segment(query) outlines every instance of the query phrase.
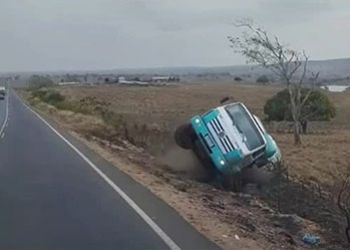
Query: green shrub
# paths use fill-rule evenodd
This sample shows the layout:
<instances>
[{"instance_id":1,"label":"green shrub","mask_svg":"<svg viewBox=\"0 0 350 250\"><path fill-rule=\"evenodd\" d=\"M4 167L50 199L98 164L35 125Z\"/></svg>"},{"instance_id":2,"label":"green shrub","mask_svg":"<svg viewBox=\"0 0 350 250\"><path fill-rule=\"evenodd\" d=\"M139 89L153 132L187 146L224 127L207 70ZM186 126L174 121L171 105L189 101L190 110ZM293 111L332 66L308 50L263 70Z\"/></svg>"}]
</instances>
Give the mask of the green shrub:
<instances>
[{"instance_id":1,"label":"green shrub","mask_svg":"<svg viewBox=\"0 0 350 250\"><path fill-rule=\"evenodd\" d=\"M265 75L261 75L263 76L258 77L256 81L258 83L264 83L264 84L269 82L269 78Z\"/></svg>"},{"instance_id":2,"label":"green shrub","mask_svg":"<svg viewBox=\"0 0 350 250\"><path fill-rule=\"evenodd\" d=\"M39 89L33 89L31 92L31 94L33 98L37 98L41 100L43 96L47 93L48 90L45 88L41 88Z\"/></svg>"},{"instance_id":3,"label":"green shrub","mask_svg":"<svg viewBox=\"0 0 350 250\"><path fill-rule=\"evenodd\" d=\"M65 97L58 92L56 91L48 91L42 98L43 101L48 103L52 105L54 105L64 101Z\"/></svg>"},{"instance_id":4,"label":"green shrub","mask_svg":"<svg viewBox=\"0 0 350 250\"><path fill-rule=\"evenodd\" d=\"M325 93L319 90L312 90L311 94L303 107L301 111L301 120L318 121L328 121L335 117L336 113L335 107L328 97ZM290 97L289 93L287 89L286 89L279 92L274 96L267 101L264 107L264 112L267 116L267 120L281 121L285 120L287 121L291 121L292 117L290 109ZM304 88L301 92L301 98L303 99L310 89Z\"/></svg>"},{"instance_id":5,"label":"green shrub","mask_svg":"<svg viewBox=\"0 0 350 250\"><path fill-rule=\"evenodd\" d=\"M65 99L63 95L62 95L57 91L53 89L41 88L40 89L36 89L32 90L31 95L32 93L32 99L34 99L36 98L43 102L45 102L54 106L58 105L64 102Z\"/></svg>"}]
</instances>

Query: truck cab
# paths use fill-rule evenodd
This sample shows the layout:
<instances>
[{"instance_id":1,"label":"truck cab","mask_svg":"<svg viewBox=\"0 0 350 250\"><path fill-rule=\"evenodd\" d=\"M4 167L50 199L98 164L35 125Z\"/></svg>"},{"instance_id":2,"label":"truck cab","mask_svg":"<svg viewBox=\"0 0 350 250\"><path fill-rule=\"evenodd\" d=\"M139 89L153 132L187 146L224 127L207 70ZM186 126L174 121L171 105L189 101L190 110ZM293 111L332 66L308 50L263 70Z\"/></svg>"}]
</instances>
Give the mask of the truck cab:
<instances>
[{"instance_id":1,"label":"truck cab","mask_svg":"<svg viewBox=\"0 0 350 250\"><path fill-rule=\"evenodd\" d=\"M177 144L185 148L194 150L197 156L203 161L205 155L212 166L221 173L226 175L234 174L240 172L243 168L255 165L259 167L263 166L271 162L277 162L281 157L280 151L272 136L267 133L258 117L252 114L243 103L238 103L229 104L212 109L202 115L197 115L191 118L190 123L185 127L176 132L175 137ZM186 141L180 138L185 136L188 140Z\"/></svg>"}]
</instances>

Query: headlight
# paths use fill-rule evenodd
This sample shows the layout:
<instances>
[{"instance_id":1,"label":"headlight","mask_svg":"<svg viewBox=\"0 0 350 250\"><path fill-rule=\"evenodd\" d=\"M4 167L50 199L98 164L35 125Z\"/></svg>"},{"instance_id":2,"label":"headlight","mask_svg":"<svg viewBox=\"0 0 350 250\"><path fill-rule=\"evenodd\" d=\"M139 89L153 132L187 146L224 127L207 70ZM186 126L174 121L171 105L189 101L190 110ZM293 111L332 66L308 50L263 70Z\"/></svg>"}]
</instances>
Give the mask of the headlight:
<instances>
[{"instance_id":1,"label":"headlight","mask_svg":"<svg viewBox=\"0 0 350 250\"><path fill-rule=\"evenodd\" d=\"M197 119L195 119L195 121L198 125L200 122L200 121L197 117Z\"/></svg>"},{"instance_id":2,"label":"headlight","mask_svg":"<svg viewBox=\"0 0 350 250\"><path fill-rule=\"evenodd\" d=\"M225 165L225 161L224 160L220 160L220 164L223 165Z\"/></svg>"}]
</instances>

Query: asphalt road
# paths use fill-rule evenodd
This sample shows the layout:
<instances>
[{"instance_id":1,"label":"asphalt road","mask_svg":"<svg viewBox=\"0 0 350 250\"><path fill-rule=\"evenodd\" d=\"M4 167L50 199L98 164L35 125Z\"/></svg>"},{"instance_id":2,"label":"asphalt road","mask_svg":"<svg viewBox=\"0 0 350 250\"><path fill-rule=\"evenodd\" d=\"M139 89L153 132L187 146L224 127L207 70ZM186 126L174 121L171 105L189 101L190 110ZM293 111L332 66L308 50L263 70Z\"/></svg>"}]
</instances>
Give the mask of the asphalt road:
<instances>
[{"instance_id":1,"label":"asphalt road","mask_svg":"<svg viewBox=\"0 0 350 250\"><path fill-rule=\"evenodd\" d=\"M217 249L217 247L196 231L172 209L140 185L76 141L54 124L57 130L74 145L75 149L70 146L34 113L28 109L16 95L11 91L9 95L9 107L8 124L5 128L0 140L0 249L75 249ZM6 101L0 101L0 128L5 119ZM98 169L93 169L92 165Z\"/></svg>"}]
</instances>

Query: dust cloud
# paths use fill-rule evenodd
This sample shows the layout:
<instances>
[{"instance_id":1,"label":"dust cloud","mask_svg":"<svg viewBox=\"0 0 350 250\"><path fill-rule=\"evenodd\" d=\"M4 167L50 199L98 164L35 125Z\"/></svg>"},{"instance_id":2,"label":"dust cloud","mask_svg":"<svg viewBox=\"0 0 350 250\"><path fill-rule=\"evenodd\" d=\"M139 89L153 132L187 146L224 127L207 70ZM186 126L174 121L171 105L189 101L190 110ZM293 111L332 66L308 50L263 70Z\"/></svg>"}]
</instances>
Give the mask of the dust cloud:
<instances>
[{"instance_id":1,"label":"dust cloud","mask_svg":"<svg viewBox=\"0 0 350 250\"><path fill-rule=\"evenodd\" d=\"M199 179L206 178L208 173L202 165L192 150L186 150L179 147L175 145L171 145L173 146L168 147L162 155L158 156L158 159L164 164L174 171L184 173L192 178Z\"/></svg>"},{"instance_id":2,"label":"dust cloud","mask_svg":"<svg viewBox=\"0 0 350 250\"><path fill-rule=\"evenodd\" d=\"M168 167L172 170L176 172L184 174L191 178L203 182L211 181L213 176L209 176L214 173L211 172L203 166L196 156L192 150L186 150L181 148L176 145L172 145L165 150L164 153L158 155L157 159L163 164ZM260 188L266 186L270 183L273 178L273 174L265 168L250 167L242 170L242 171L239 175L241 179L243 186L254 186Z\"/></svg>"}]
</instances>

